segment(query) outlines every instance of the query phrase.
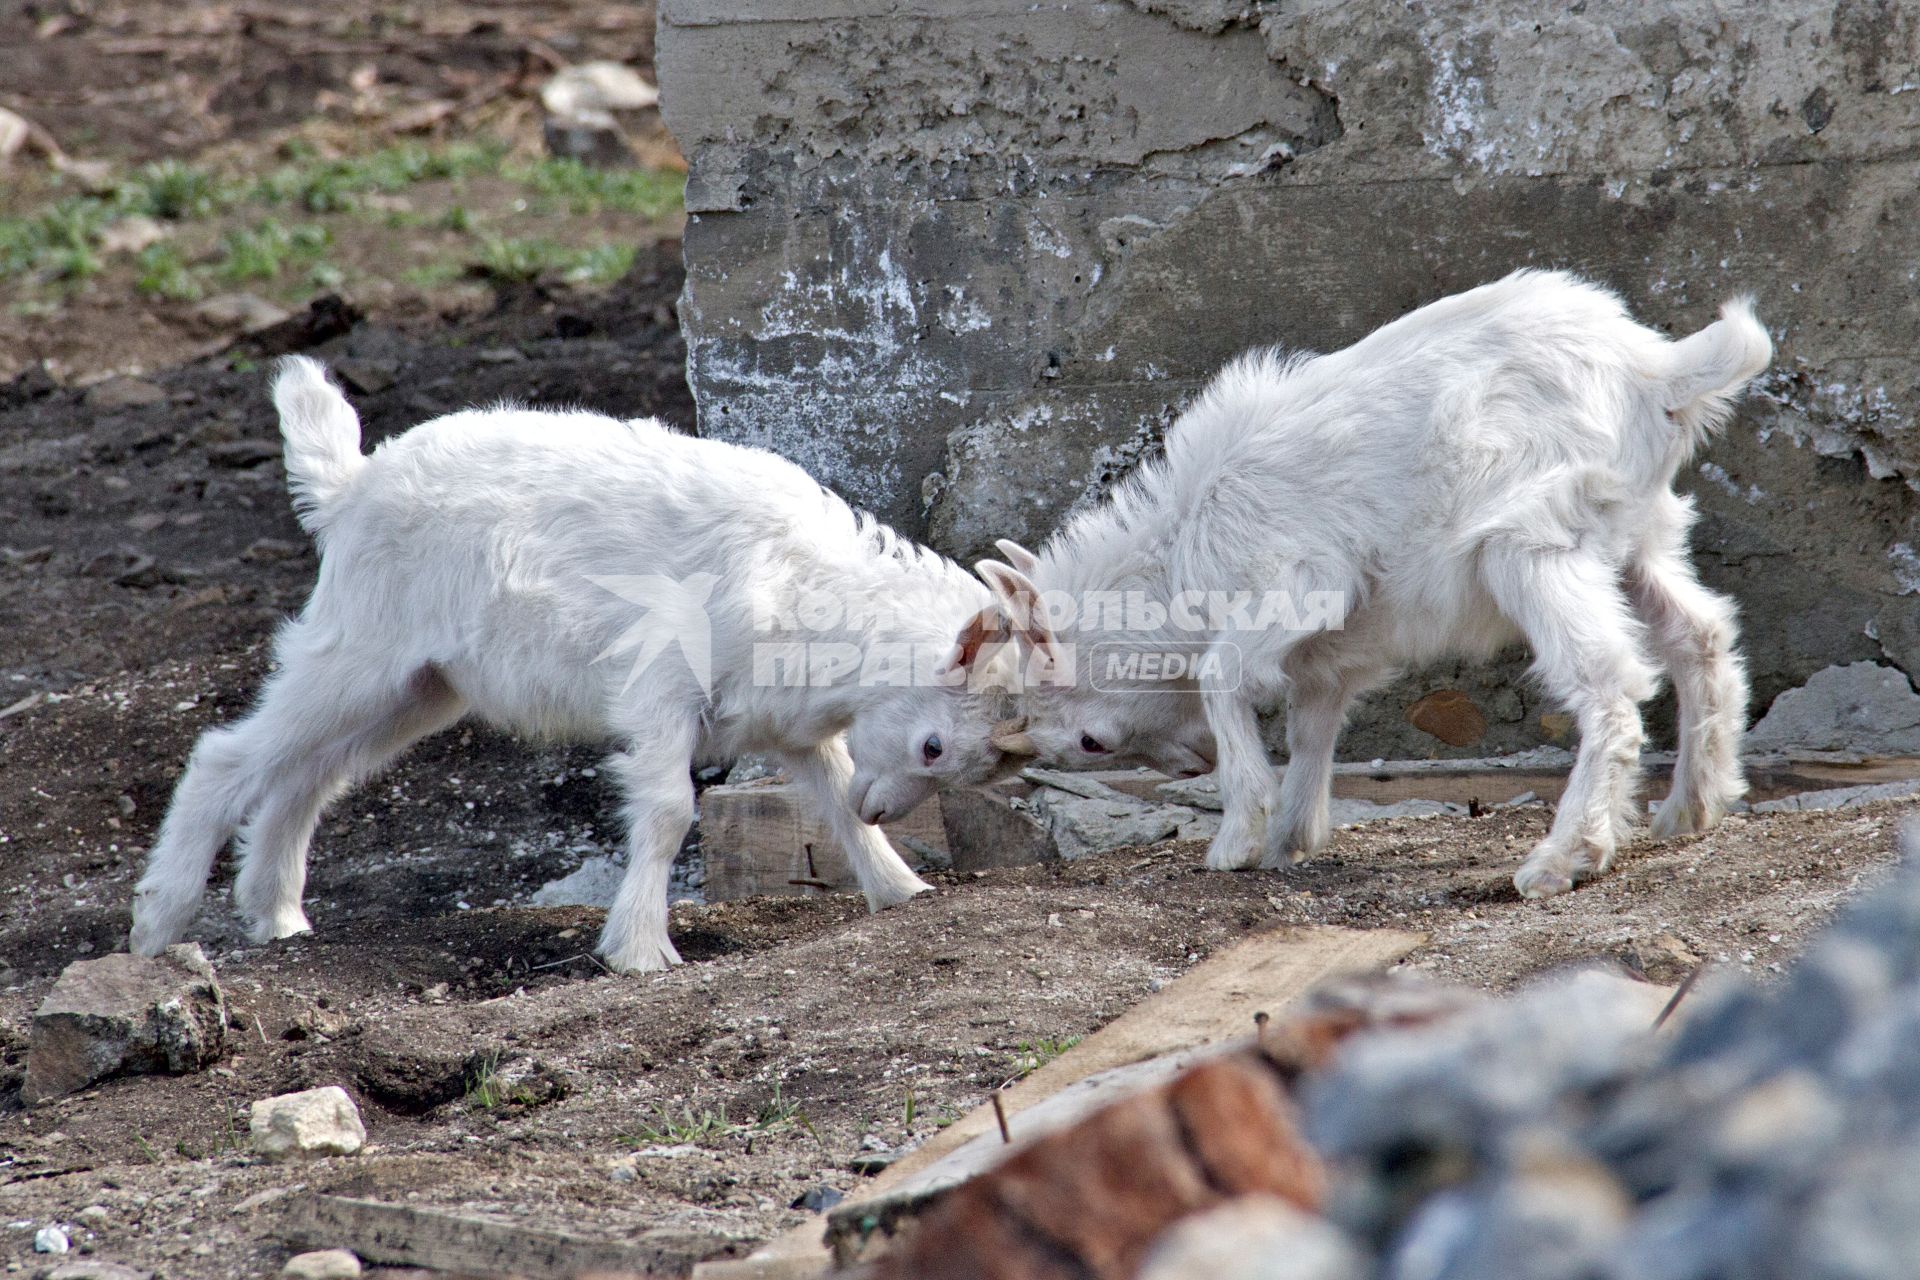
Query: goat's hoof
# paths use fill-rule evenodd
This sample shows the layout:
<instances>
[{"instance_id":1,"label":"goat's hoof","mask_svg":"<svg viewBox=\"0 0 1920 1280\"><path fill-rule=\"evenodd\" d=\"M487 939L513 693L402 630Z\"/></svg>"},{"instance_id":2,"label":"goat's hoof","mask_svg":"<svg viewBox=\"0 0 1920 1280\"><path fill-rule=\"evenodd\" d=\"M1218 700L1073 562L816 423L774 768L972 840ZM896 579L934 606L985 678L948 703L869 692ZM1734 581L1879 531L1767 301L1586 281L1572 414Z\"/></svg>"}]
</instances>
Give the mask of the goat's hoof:
<instances>
[{"instance_id":1,"label":"goat's hoof","mask_svg":"<svg viewBox=\"0 0 1920 1280\"><path fill-rule=\"evenodd\" d=\"M1239 871L1258 865L1263 858L1264 849L1261 843L1246 841L1221 842L1217 837L1209 847L1205 861L1206 867L1211 870L1222 871Z\"/></svg>"},{"instance_id":2,"label":"goat's hoof","mask_svg":"<svg viewBox=\"0 0 1920 1280\"><path fill-rule=\"evenodd\" d=\"M672 942L668 941L659 943L645 943L624 947L616 951L602 951L601 958L608 968L617 974L635 974L664 971L683 962Z\"/></svg>"},{"instance_id":3,"label":"goat's hoof","mask_svg":"<svg viewBox=\"0 0 1920 1280\"><path fill-rule=\"evenodd\" d=\"M1550 863L1535 866L1531 860L1517 871L1514 878L1515 887L1524 899L1541 899L1557 896L1570 892L1575 885L1571 872L1560 864L1561 860L1556 858Z\"/></svg>"},{"instance_id":4,"label":"goat's hoof","mask_svg":"<svg viewBox=\"0 0 1920 1280\"><path fill-rule=\"evenodd\" d=\"M1704 832L1717 824L1727 811L1727 805L1693 801L1677 804L1671 796L1657 808L1649 829L1653 838L1663 840Z\"/></svg>"},{"instance_id":5,"label":"goat's hoof","mask_svg":"<svg viewBox=\"0 0 1920 1280\"><path fill-rule=\"evenodd\" d=\"M248 933L252 943L261 944L313 931L312 926L302 910L296 908L290 911L276 911L256 918L249 928Z\"/></svg>"}]
</instances>

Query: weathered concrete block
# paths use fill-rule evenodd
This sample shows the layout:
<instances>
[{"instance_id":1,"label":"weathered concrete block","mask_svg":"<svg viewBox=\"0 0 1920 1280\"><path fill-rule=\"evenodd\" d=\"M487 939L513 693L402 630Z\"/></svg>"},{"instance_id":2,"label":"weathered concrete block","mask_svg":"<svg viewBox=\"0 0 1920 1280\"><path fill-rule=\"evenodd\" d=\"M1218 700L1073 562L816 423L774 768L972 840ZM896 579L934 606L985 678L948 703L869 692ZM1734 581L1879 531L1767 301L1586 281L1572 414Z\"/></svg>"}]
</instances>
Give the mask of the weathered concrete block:
<instances>
[{"instance_id":1,"label":"weathered concrete block","mask_svg":"<svg viewBox=\"0 0 1920 1280\"><path fill-rule=\"evenodd\" d=\"M1048 825L1010 795L995 791L955 790L940 796L946 844L955 871L965 872L1000 867L1027 865L1058 857Z\"/></svg>"},{"instance_id":2,"label":"weathered concrete block","mask_svg":"<svg viewBox=\"0 0 1920 1280\"><path fill-rule=\"evenodd\" d=\"M197 943L173 945L157 958L115 954L67 966L34 1016L22 1100L31 1106L113 1076L160 1072L185 1073L214 1062L225 1050L226 1017L224 1001L212 969Z\"/></svg>"},{"instance_id":3,"label":"weathered concrete block","mask_svg":"<svg viewBox=\"0 0 1920 1280\"><path fill-rule=\"evenodd\" d=\"M794 458L831 486L958 556L986 551L996 536L1036 539L1155 450L1164 425L1224 359L1253 344L1332 350L1419 305L1526 265L1570 265L1615 286L1646 321L1684 332L1707 322L1724 296L1751 290L1779 343L1776 365L1721 439L1681 479L1703 512L1694 540L1705 579L1740 600L1757 710L1826 665L1864 661L1920 671L1920 430L1920 299L1907 274L1920 249L1920 203L1908 152L1920 113L1920 28L1894 7L1800 1L1730 10L1709 0L1679 0L1654 12L1610 4L1549 9L1517 0L1444 0L1412 7L1180 0L1004 5L994 0L664 0L657 41L664 111L690 162L684 324L702 433L765 445ZM1437 687L1455 688L1486 714L1486 734L1465 751L1496 753L1538 744L1549 703L1523 681L1518 650L1493 667L1454 663L1370 697L1343 744L1350 757L1422 755L1434 745L1400 711Z\"/></svg>"},{"instance_id":4,"label":"weathered concrete block","mask_svg":"<svg viewBox=\"0 0 1920 1280\"><path fill-rule=\"evenodd\" d=\"M251 1107L249 1128L253 1150L270 1161L327 1156L356 1154L364 1144L366 1133L356 1104L341 1086L326 1086L255 1101Z\"/></svg>"}]
</instances>

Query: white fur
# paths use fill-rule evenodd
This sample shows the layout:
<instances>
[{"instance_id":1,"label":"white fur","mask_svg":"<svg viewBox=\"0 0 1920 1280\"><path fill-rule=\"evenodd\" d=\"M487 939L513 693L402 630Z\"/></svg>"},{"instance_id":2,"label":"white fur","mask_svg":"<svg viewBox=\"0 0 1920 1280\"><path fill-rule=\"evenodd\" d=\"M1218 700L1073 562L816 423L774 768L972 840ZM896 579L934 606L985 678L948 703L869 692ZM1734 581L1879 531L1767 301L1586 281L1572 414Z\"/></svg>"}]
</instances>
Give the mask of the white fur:
<instances>
[{"instance_id":1,"label":"white fur","mask_svg":"<svg viewBox=\"0 0 1920 1280\"><path fill-rule=\"evenodd\" d=\"M1101 632L1082 625L1062 636L1082 659L1101 641L1149 647L1173 640L1240 646L1244 678L1236 689L1187 684L1180 692L1094 691L1083 660L1072 687L1028 691L1026 746L1054 763L1088 768L1127 759L1177 768L1184 756L1216 754L1226 816L1207 859L1213 867L1280 866L1328 840L1328 794L1335 740L1352 700L1399 668L1455 654L1486 655L1519 635L1533 646L1537 676L1577 717L1581 751L1550 833L1521 866L1515 883L1526 896L1552 895L1606 869L1632 821L1641 725L1637 706L1655 690L1656 662L1674 676L1681 710L1675 786L1653 822L1658 836L1710 827L1745 789L1737 757L1747 698L1732 606L1697 583L1685 552L1692 504L1673 493L1672 480L1771 356L1771 342L1744 299L1727 304L1718 323L1677 343L1632 321L1616 295L1566 274L1525 271L1415 311L1338 354L1301 359L1258 350L1229 365L1168 432L1165 455L1057 535L1025 572L990 560L979 569L1017 618L1037 593L1136 589L1164 602L1185 591L1337 591L1346 601L1345 629ZM1255 708L1287 700L1288 770L1276 786L1257 730Z\"/></svg>"},{"instance_id":2,"label":"white fur","mask_svg":"<svg viewBox=\"0 0 1920 1280\"><path fill-rule=\"evenodd\" d=\"M667 874L694 813L689 766L750 751L776 753L813 796L845 850L873 909L927 889L869 821L905 813L941 783L985 781L1002 763L987 737L1000 697L959 687L862 684L859 671L808 687L755 680L754 650L766 617L797 617L796 602L809 591L847 606L846 625L798 638L858 645L909 644L938 658L991 597L967 572L857 515L798 468L766 452L686 437L655 422L507 408L458 413L424 424L362 457L357 416L314 360L288 360L274 384L297 512L325 549L311 601L276 639L277 668L247 719L202 735L179 785L134 900L133 950L150 955L179 938L193 917L217 852L237 829L242 852L234 899L260 941L302 931L307 844L325 804L417 741L470 713L529 736L618 742L609 768L626 795L629 869L600 941L601 954L619 971L658 969L679 959L667 933ZM710 574L711 692L705 693L680 648L669 648L638 673L619 640L648 610L594 579L699 579ZM944 739L938 761L924 758L929 733Z\"/></svg>"}]
</instances>

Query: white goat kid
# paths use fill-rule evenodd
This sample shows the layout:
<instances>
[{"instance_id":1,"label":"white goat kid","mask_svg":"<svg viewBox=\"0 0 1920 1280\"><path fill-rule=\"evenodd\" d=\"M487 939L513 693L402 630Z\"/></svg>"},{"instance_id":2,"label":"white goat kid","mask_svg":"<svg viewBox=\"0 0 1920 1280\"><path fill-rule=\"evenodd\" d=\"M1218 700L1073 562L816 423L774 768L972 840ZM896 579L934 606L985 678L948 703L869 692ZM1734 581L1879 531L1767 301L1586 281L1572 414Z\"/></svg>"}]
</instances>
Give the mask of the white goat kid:
<instances>
[{"instance_id":1,"label":"white goat kid","mask_svg":"<svg viewBox=\"0 0 1920 1280\"><path fill-rule=\"evenodd\" d=\"M134 899L133 950L151 955L179 938L194 916L218 850L241 830L235 901L261 942L309 929L302 905L308 843L325 804L416 742L471 713L531 737L618 741L610 768L626 796L629 866L599 943L606 963L621 971L657 970L680 960L667 932L668 872L695 811L689 766L750 751L775 753L811 792L876 910L927 889L871 822L905 813L940 784L986 781L1001 761L987 739L1003 696L965 685L991 664L980 618L992 598L972 575L857 515L798 468L767 452L689 438L650 420L623 422L591 414L499 408L434 419L362 457L357 416L314 360L285 362L273 386L297 512L324 552L310 603L276 640L277 667L247 719L203 734L181 779ZM943 660L959 682L904 681L899 673L923 654L920 675ZM884 651L892 667L877 681L864 660ZM792 630L798 609L822 625L809 633Z\"/></svg>"},{"instance_id":2,"label":"white goat kid","mask_svg":"<svg viewBox=\"0 0 1920 1280\"><path fill-rule=\"evenodd\" d=\"M1537 677L1576 714L1581 749L1551 829L1514 878L1523 895L1551 896L1605 870L1631 826L1642 728L1637 705L1656 688L1651 653L1673 675L1679 704L1679 752L1673 786L1652 827L1662 837L1711 827L1745 789L1737 755L1748 698L1731 605L1697 583L1685 549L1693 509L1672 481L1771 357L1771 342L1744 299L1726 305L1720 321L1677 343L1635 323L1615 294L1565 274L1527 271L1419 309L1338 354L1305 359L1255 351L1227 367L1167 433L1165 459L1143 467L1102 506L1075 518L1036 555L1003 541L1011 566L987 560L978 569L1004 600L1027 647L1062 664L1060 687L1029 690L1026 732L1000 734L995 745L1074 768L1136 760L1179 771L1216 752L1225 819L1207 858L1212 868L1277 867L1325 845L1334 744L1352 699L1399 668L1452 654L1487 655L1519 635L1533 647ZM1185 593L1284 593L1301 620L1290 626L1135 626L1106 631L1112 612L1084 607L1093 593L1137 592L1164 607ZM1169 692L1093 688L1092 658L1198 643L1213 663ZM1289 765L1276 786L1254 713L1285 698ZM1083 605L1056 637L1041 606Z\"/></svg>"}]
</instances>

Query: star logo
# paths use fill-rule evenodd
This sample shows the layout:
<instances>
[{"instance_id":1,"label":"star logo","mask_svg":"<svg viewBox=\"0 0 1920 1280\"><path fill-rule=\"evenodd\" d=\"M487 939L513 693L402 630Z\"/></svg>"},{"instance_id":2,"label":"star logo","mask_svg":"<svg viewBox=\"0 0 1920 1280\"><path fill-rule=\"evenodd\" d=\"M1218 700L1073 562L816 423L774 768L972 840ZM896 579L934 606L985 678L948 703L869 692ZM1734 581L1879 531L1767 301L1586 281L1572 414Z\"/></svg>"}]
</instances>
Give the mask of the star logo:
<instances>
[{"instance_id":1,"label":"star logo","mask_svg":"<svg viewBox=\"0 0 1920 1280\"><path fill-rule=\"evenodd\" d=\"M712 673L711 626L706 606L719 576L703 572L679 581L659 575L619 576L589 576L590 583L644 609L642 615L592 660L596 662L630 652L635 654L622 690L623 694L669 647L676 646L704 694L710 694Z\"/></svg>"}]
</instances>

